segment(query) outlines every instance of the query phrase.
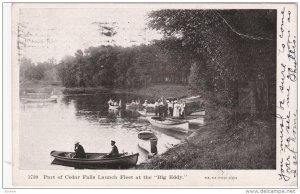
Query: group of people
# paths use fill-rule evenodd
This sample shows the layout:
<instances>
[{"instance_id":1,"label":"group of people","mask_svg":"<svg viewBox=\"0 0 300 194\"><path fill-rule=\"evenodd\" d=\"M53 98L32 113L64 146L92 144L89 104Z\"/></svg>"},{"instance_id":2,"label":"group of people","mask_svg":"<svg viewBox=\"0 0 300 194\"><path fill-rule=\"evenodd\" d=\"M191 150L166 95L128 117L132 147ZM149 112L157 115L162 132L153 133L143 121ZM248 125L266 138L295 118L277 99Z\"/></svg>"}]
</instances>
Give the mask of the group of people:
<instances>
[{"instance_id":1,"label":"group of people","mask_svg":"<svg viewBox=\"0 0 300 194\"><path fill-rule=\"evenodd\" d=\"M78 142L76 142L75 145L74 152L75 150L75 156L74 154L73 158L86 158L86 154L84 149L82 145ZM115 144L117 143L113 140L111 140L111 143L112 149L109 153L104 156L104 158L110 158L119 157L119 152L117 146Z\"/></svg>"},{"instance_id":2,"label":"group of people","mask_svg":"<svg viewBox=\"0 0 300 194\"><path fill-rule=\"evenodd\" d=\"M129 102L128 105L139 106L140 106L140 100L132 100L130 104Z\"/></svg>"},{"instance_id":3,"label":"group of people","mask_svg":"<svg viewBox=\"0 0 300 194\"><path fill-rule=\"evenodd\" d=\"M166 117L183 118L185 115L186 109L186 105L184 101L180 100L167 100L163 98L159 98L161 99L156 100L154 104L148 104L147 99L143 105L148 113L150 110L150 108L154 108L155 115L158 116L162 117Z\"/></svg>"},{"instance_id":4,"label":"group of people","mask_svg":"<svg viewBox=\"0 0 300 194\"><path fill-rule=\"evenodd\" d=\"M108 102L109 105L112 106L121 106L121 100L118 102L114 100L111 100L111 98Z\"/></svg>"}]
</instances>

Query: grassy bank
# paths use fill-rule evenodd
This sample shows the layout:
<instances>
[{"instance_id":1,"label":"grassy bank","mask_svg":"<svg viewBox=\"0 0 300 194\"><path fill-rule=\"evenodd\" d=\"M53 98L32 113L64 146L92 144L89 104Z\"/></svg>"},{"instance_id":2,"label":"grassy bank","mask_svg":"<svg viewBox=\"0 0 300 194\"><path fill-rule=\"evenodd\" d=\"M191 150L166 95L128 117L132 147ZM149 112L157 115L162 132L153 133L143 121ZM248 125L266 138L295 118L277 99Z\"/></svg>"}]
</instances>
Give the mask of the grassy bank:
<instances>
[{"instance_id":1,"label":"grassy bank","mask_svg":"<svg viewBox=\"0 0 300 194\"><path fill-rule=\"evenodd\" d=\"M206 101L206 109L207 115L205 119L206 125L202 127L188 138L182 143L177 145L170 149L165 153L152 159L149 163L144 163L138 166L138 169L274 169L276 166L276 134L275 121L270 121L243 119L236 125L232 127L228 126L227 121L228 115L231 114L229 110L223 107L218 107L207 100Z\"/></svg>"}]
</instances>

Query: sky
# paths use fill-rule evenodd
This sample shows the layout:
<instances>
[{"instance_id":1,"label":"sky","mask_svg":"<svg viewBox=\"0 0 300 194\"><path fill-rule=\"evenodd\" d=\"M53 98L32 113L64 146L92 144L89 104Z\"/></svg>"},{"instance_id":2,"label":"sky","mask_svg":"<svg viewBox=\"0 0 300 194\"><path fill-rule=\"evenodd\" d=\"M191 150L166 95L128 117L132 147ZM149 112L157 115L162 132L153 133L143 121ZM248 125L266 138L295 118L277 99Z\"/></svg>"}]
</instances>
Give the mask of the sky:
<instances>
[{"instance_id":1,"label":"sky","mask_svg":"<svg viewBox=\"0 0 300 194\"><path fill-rule=\"evenodd\" d=\"M114 8L107 9L93 8L83 9L61 9L45 8L41 9L25 8L20 10L19 18L19 44L20 48L19 53L21 57L29 58L34 62L42 62L47 60L53 58L58 62L66 55L73 55L79 49L83 50L89 47L104 45L114 45L126 47L134 45L149 44L153 39L162 39L162 34L153 30L147 29L147 13L152 10L146 9L123 8L112 9Z\"/></svg>"}]
</instances>

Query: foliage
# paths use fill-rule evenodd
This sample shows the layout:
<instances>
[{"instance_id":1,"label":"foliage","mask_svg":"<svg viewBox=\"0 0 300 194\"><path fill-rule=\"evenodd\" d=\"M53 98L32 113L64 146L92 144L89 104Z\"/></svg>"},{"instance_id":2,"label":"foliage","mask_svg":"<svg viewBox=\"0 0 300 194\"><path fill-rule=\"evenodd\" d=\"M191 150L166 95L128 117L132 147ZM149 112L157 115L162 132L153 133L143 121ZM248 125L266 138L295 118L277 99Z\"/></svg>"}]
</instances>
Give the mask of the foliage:
<instances>
[{"instance_id":1,"label":"foliage","mask_svg":"<svg viewBox=\"0 0 300 194\"><path fill-rule=\"evenodd\" d=\"M99 86L125 88L140 87L146 86L152 83L161 83L173 81L174 82L185 83L188 77L190 64L185 62L184 71L183 70L183 60L176 62L166 50L158 44L151 45L144 45L126 48L108 46L90 47L83 52L79 50L75 53L75 57L71 56L65 57L60 64L59 74L65 87L88 87ZM178 76L178 79L173 78Z\"/></svg>"},{"instance_id":2,"label":"foliage","mask_svg":"<svg viewBox=\"0 0 300 194\"><path fill-rule=\"evenodd\" d=\"M153 11L149 15L149 27L163 32L166 38L174 42L181 43L181 45L168 47L169 50L178 50L178 47L183 52L181 56L188 55L191 61L194 60L199 66L200 71L196 71L194 66L190 76L192 87L197 86L200 77L205 85L198 89L204 89L210 91L213 97L218 96L218 101L225 105L228 105L234 108L238 107L238 93L239 87L247 85L249 81L255 80L260 82L259 77L264 77L263 82L267 85L271 85L275 82L275 78L270 76L270 69L275 76L276 62L276 11L272 10L168 10Z\"/></svg>"},{"instance_id":3,"label":"foliage","mask_svg":"<svg viewBox=\"0 0 300 194\"><path fill-rule=\"evenodd\" d=\"M56 69L56 65L53 61L49 60L48 62L38 63L37 64L33 63L30 59L24 58L23 57L20 61L20 82L23 82L27 80L34 81L46 80L55 82L56 80L57 82L58 77Z\"/></svg>"}]
</instances>

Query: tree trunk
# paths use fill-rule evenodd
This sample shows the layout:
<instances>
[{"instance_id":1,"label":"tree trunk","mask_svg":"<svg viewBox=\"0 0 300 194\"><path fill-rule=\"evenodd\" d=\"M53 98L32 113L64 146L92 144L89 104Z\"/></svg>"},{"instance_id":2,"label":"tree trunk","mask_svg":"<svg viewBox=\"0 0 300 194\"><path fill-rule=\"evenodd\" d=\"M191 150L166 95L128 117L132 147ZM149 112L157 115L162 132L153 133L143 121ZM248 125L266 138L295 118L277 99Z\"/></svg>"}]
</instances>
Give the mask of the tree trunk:
<instances>
[{"instance_id":1,"label":"tree trunk","mask_svg":"<svg viewBox=\"0 0 300 194\"><path fill-rule=\"evenodd\" d=\"M250 81L249 83L250 91L250 103L251 107L250 110L251 118L254 118L256 116L257 112L257 105L256 105L257 103L256 98L257 94L256 93L257 89L255 85L255 82L254 81Z\"/></svg>"}]
</instances>

